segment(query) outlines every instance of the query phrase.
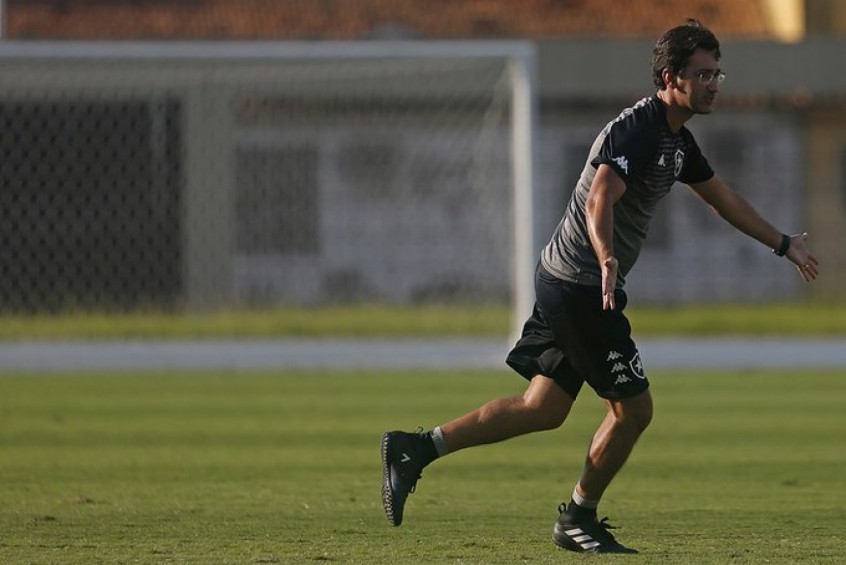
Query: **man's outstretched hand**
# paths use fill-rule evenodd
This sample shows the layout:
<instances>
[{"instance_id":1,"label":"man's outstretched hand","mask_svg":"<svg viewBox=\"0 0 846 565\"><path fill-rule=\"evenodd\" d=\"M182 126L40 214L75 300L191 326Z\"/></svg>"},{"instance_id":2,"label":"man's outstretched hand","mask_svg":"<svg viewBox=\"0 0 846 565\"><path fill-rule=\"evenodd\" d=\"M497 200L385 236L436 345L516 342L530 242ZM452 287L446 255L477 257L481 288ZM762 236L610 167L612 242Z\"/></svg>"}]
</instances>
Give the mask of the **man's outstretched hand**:
<instances>
[{"instance_id":1,"label":"man's outstretched hand","mask_svg":"<svg viewBox=\"0 0 846 565\"><path fill-rule=\"evenodd\" d=\"M808 236L807 232L790 236L791 240L790 246L786 255L790 261L794 263L800 274L806 282L810 282L816 279L819 274L819 263L816 257L810 251L807 244Z\"/></svg>"}]
</instances>

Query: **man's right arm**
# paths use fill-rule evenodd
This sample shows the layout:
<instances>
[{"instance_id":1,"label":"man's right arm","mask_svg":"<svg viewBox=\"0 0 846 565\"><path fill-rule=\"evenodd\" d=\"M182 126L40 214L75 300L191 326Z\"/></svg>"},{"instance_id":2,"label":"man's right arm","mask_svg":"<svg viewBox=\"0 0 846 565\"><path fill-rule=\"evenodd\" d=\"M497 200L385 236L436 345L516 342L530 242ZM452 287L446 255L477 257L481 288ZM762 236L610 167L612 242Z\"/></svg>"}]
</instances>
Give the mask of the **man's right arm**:
<instances>
[{"instance_id":1,"label":"man's right arm","mask_svg":"<svg viewBox=\"0 0 846 565\"><path fill-rule=\"evenodd\" d=\"M614 204L621 198L626 189L625 183L612 167L602 163L598 168L587 197L586 204L586 222L591 244L596 255L602 272L602 285L603 309L612 311L615 307L615 293L618 268L618 260L614 257L613 240L614 221L613 210Z\"/></svg>"}]
</instances>

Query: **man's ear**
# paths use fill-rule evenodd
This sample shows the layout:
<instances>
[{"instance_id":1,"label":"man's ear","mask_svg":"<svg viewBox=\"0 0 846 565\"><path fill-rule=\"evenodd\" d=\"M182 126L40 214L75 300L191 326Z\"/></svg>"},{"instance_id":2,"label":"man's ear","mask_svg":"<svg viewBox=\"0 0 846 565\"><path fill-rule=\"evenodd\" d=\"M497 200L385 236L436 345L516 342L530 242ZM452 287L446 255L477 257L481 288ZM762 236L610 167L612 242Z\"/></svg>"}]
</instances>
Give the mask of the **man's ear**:
<instances>
[{"instance_id":1,"label":"man's ear","mask_svg":"<svg viewBox=\"0 0 846 565\"><path fill-rule=\"evenodd\" d=\"M664 68L661 74L662 78L665 88L677 87L676 79L676 75L668 68Z\"/></svg>"}]
</instances>

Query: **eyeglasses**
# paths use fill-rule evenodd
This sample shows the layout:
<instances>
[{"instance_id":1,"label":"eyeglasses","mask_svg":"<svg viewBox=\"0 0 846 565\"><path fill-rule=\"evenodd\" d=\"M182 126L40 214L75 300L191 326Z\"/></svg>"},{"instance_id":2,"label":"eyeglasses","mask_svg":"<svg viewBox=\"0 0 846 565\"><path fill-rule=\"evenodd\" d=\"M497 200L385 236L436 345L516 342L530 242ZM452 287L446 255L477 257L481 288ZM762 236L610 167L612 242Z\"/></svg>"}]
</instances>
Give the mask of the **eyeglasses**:
<instances>
[{"instance_id":1,"label":"eyeglasses","mask_svg":"<svg viewBox=\"0 0 846 565\"><path fill-rule=\"evenodd\" d=\"M726 76L725 72L719 71L714 71L704 70L696 73L695 75L698 79L699 83L706 86L711 84L715 79L717 82L717 84L721 84L725 80Z\"/></svg>"}]
</instances>

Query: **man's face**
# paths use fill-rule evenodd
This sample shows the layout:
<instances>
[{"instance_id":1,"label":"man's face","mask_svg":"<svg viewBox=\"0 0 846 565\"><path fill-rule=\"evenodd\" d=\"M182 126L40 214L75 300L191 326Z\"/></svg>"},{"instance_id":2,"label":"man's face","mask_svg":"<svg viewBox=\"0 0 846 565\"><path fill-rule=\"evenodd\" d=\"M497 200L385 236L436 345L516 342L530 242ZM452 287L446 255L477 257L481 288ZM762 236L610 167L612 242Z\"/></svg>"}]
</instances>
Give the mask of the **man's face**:
<instances>
[{"instance_id":1,"label":"man's face","mask_svg":"<svg viewBox=\"0 0 846 565\"><path fill-rule=\"evenodd\" d=\"M682 95L682 102L693 114L708 114L712 112L716 97L718 93L722 75L718 61L712 52L697 49L689 59L685 68L676 78L679 90Z\"/></svg>"}]
</instances>

